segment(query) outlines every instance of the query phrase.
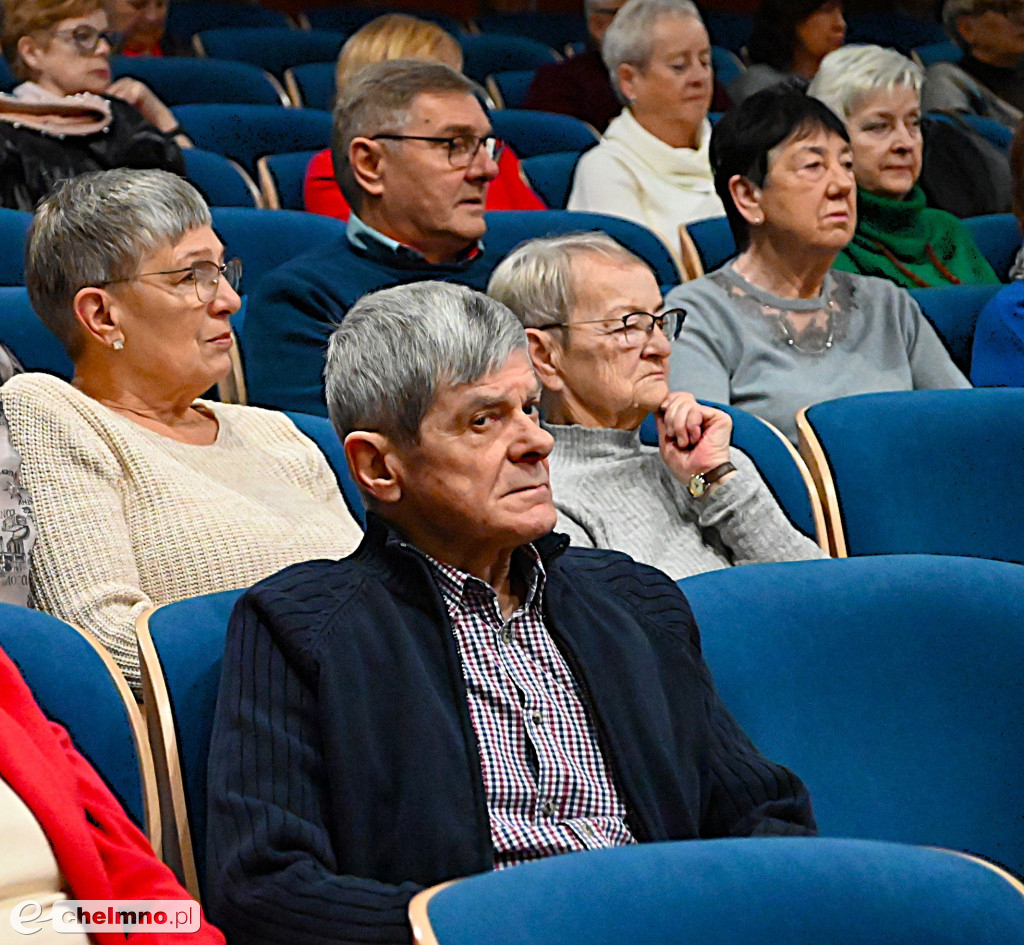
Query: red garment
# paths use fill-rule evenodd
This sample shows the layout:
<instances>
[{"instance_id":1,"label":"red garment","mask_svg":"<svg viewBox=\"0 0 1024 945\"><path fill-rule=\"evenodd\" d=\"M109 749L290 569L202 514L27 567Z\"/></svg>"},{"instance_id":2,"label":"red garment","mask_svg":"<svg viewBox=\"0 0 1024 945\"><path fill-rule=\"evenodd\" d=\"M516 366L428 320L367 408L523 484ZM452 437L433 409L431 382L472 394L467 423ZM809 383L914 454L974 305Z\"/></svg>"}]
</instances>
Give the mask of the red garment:
<instances>
[{"instance_id":1,"label":"red garment","mask_svg":"<svg viewBox=\"0 0 1024 945\"><path fill-rule=\"evenodd\" d=\"M505 147L498 161L499 172L496 178L489 184L485 201L485 210L543 210L548 208L528 185L523 176L519 160L510 148ZM347 220L351 211L336 181L331 151L327 149L315 155L307 168L304 185L304 203L307 211Z\"/></svg>"},{"instance_id":2,"label":"red garment","mask_svg":"<svg viewBox=\"0 0 1024 945\"><path fill-rule=\"evenodd\" d=\"M75 749L64 729L46 719L13 662L0 650L0 775L33 812L49 841L72 898L87 900L191 900L168 868L158 860L142 833L135 827L97 773ZM224 945L224 936L204 919L201 929L192 935L149 933L125 936L118 932L91 932L90 939L98 945L123 945L131 941L140 945Z\"/></svg>"}]
</instances>

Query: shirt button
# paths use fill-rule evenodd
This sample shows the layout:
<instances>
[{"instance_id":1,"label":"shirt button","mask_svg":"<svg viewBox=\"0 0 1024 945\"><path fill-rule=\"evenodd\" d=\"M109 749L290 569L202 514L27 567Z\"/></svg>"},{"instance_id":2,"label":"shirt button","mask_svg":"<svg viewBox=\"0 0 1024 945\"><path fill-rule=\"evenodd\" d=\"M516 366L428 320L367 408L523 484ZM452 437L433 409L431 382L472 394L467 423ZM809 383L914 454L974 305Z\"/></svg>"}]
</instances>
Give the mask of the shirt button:
<instances>
[{"instance_id":1,"label":"shirt button","mask_svg":"<svg viewBox=\"0 0 1024 945\"><path fill-rule=\"evenodd\" d=\"M545 802L541 805L541 810L544 815L548 816L552 816L555 811L555 806L553 802L549 800Z\"/></svg>"},{"instance_id":2,"label":"shirt button","mask_svg":"<svg viewBox=\"0 0 1024 945\"><path fill-rule=\"evenodd\" d=\"M501 641L506 644L511 644L514 639L514 633L510 626L502 629L500 636Z\"/></svg>"},{"instance_id":3,"label":"shirt button","mask_svg":"<svg viewBox=\"0 0 1024 945\"><path fill-rule=\"evenodd\" d=\"M542 713L538 712L534 712L531 717L531 720L534 725L541 725L543 722L543 718Z\"/></svg>"},{"instance_id":4,"label":"shirt button","mask_svg":"<svg viewBox=\"0 0 1024 945\"><path fill-rule=\"evenodd\" d=\"M581 830L584 835L592 839L596 834L594 827L588 823L581 824Z\"/></svg>"}]
</instances>

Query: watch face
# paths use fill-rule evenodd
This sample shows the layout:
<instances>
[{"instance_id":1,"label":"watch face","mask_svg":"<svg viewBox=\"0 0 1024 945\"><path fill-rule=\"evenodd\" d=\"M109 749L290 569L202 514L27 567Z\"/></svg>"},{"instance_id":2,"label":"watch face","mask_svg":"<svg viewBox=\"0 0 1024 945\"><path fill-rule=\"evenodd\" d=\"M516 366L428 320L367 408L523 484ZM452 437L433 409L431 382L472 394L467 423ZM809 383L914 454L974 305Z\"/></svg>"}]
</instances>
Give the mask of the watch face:
<instances>
[{"instance_id":1,"label":"watch face","mask_svg":"<svg viewBox=\"0 0 1024 945\"><path fill-rule=\"evenodd\" d=\"M702 497L706 490L706 482L702 474L696 474L690 478L688 485L688 490L693 497Z\"/></svg>"}]
</instances>

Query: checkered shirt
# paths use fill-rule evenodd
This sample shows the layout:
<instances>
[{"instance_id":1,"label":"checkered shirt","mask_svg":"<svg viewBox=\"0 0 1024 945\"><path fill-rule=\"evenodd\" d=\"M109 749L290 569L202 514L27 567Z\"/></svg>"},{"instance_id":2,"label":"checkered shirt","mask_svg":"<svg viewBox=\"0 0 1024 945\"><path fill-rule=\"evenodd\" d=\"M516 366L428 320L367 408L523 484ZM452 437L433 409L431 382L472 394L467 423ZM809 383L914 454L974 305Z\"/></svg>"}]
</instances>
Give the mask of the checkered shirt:
<instances>
[{"instance_id":1,"label":"checkered shirt","mask_svg":"<svg viewBox=\"0 0 1024 945\"><path fill-rule=\"evenodd\" d=\"M425 556L444 598L460 653L472 722L477 736L497 869L560 853L621 845L635 842L625 822L626 811L600 751L578 685L543 622L542 604L545 574L539 557L531 545L519 550L512 565L522 567L528 589L523 605L506 621L494 590L482 580Z\"/></svg>"}]
</instances>

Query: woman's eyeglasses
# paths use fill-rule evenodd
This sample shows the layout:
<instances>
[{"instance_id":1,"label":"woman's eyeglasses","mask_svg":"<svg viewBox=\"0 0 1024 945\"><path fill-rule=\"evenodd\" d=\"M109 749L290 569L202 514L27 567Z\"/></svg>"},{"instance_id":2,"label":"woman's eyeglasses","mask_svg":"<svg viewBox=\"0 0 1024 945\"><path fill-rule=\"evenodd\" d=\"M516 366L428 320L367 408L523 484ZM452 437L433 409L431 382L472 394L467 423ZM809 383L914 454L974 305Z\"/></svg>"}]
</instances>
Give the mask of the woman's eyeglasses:
<instances>
[{"instance_id":1,"label":"woman's eyeglasses","mask_svg":"<svg viewBox=\"0 0 1024 945\"><path fill-rule=\"evenodd\" d=\"M646 343L656 328L660 329L667 338L673 339L686 315L686 310L681 308L673 308L658 314L643 312L631 312L618 319L608 318L582 321L570 323L559 323L536 326L542 330L548 330L558 328L568 330L592 324L614 325L620 322L620 327L613 328L608 334L615 336L625 347L639 347Z\"/></svg>"},{"instance_id":2,"label":"woman's eyeglasses","mask_svg":"<svg viewBox=\"0 0 1024 945\"><path fill-rule=\"evenodd\" d=\"M104 287L111 284L124 283L151 276L164 275L189 274L180 284L190 284L194 286L197 298L202 303L208 303L215 298L222 276L234 291L238 290L242 273L242 264L241 259L235 258L220 266L212 261L198 261L187 267L169 270L140 273L131 277L97 283L97 287Z\"/></svg>"},{"instance_id":3,"label":"woman's eyeglasses","mask_svg":"<svg viewBox=\"0 0 1024 945\"><path fill-rule=\"evenodd\" d=\"M81 55L90 55L94 53L100 41L105 39L111 51L119 49L123 39L123 33L109 30L100 30L92 26L82 24L72 29L58 30L54 31L54 35L75 47Z\"/></svg>"}]
</instances>

